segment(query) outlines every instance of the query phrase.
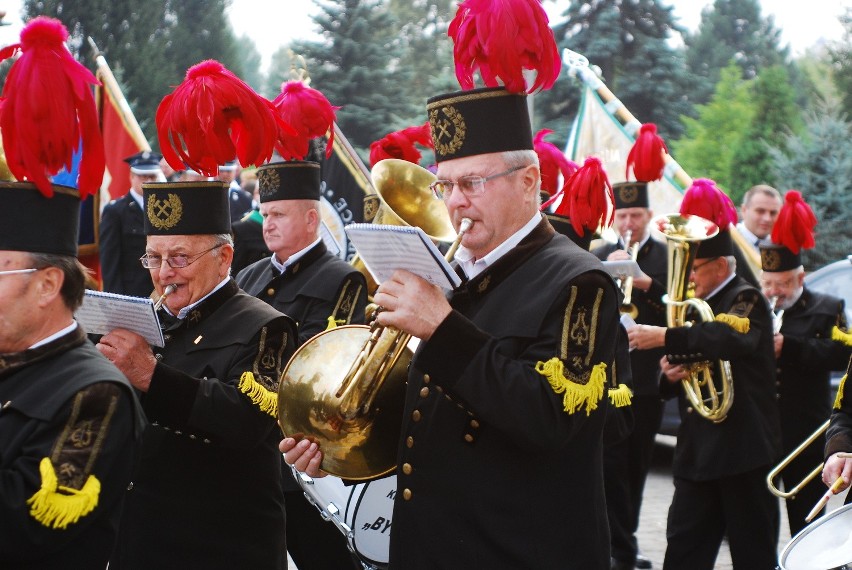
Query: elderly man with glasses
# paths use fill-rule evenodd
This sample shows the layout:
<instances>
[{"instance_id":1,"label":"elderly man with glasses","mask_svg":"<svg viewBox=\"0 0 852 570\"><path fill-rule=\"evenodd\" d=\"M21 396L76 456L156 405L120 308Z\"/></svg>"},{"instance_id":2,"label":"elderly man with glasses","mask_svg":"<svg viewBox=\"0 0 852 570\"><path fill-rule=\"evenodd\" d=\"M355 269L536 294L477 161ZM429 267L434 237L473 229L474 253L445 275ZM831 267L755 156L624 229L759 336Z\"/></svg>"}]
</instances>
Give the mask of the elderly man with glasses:
<instances>
[{"instance_id":1,"label":"elderly man with glasses","mask_svg":"<svg viewBox=\"0 0 852 570\"><path fill-rule=\"evenodd\" d=\"M137 335L121 328L103 336L97 348L120 368L141 393L143 407L151 424L145 433L132 484L128 487L117 549L110 568L286 568L283 492L276 421L277 382L294 348L297 328L290 318L240 290L229 274L233 252L226 184L217 182L153 183L144 185L147 243L141 262L150 272L156 294L163 300L159 315L164 331L165 347L152 349Z\"/></svg>"},{"instance_id":2,"label":"elderly man with glasses","mask_svg":"<svg viewBox=\"0 0 852 570\"><path fill-rule=\"evenodd\" d=\"M602 437L608 401L604 395L613 367L615 339L618 325L617 290L598 259L555 231L539 210L540 172L532 138L525 96L499 87L452 93L432 98L427 105L436 151L438 181L431 187L445 203L456 229L465 218L472 221L454 258L464 283L449 295L408 271L399 270L375 292L379 324L396 327L422 340L410 366L400 446L390 546L390 568L536 568L605 569L610 565L602 470ZM288 462L317 476L322 450L309 442L287 438L280 444Z\"/></svg>"}]
</instances>

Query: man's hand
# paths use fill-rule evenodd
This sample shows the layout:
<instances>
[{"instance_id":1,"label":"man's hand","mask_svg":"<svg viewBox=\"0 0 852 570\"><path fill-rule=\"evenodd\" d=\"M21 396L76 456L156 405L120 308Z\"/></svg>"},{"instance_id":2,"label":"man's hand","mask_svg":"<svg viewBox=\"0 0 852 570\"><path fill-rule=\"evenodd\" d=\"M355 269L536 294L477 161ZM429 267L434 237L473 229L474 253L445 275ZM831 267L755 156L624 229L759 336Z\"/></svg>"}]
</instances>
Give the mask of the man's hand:
<instances>
[{"instance_id":1,"label":"man's hand","mask_svg":"<svg viewBox=\"0 0 852 570\"><path fill-rule=\"evenodd\" d=\"M150 347L143 337L125 329L116 329L102 337L96 348L118 368L128 379L133 386L143 392L147 392L156 366L156 360Z\"/></svg>"},{"instance_id":2,"label":"man's hand","mask_svg":"<svg viewBox=\"0 0 852 570\"><path fill-rule=\"evenodd\" d=\"M279 449L284 455L285 462L289 465L293 465L298 470L305 473L309 476L315 478L323 477L327 475L320 467L323 455L316 443L313 443L307 439L303 439L297 442L294 438L284 438L279 444Z\"/></svg>"},{"instance_id":3,"label":"man's hand","mask_svg":"<svg viewBox=\"0 0 852 570\"><path fill-rule=\"evenodd\" d=\"M627 330L630 347L635 349L644 350L661 347L665 346L666 327L646 325L637 325Z\"/></svg>"},{"instance_id":4,"label":"man's hand","mask_svg":"<svg viewBox=\"0 0 852 570\"><path fill-rule=\"evenodd\" d=\"M449 304L440 288L405 270L398 270L378 288L374 296L374 302L382 308L376 319L380 325L394 327L424 341L429 339L435 330L452 311Z\"/></svg>"},{"instance_id":5,"label":"man's hand","mask_svg":"<svg viewBox=\"0 0 852 570\"><path fill-rule=\"evenodd\" d=\"M776 359L780 358L783 346L784 336L777 332L774 336L774 351Z\"/></svg>"},{"instance_id":6,"label":"man's hand","mask_svg":"<svg viewBox=\"0 0 852 570\"><path fill-rule=\"evenodd\" d=\"M661 372L670 383L676 383L687 377L687 373L682 365L673 365L668 361L666 356L663 356L660 361Z\"/></svg>"},{"instance_id":7,"label":"man's hand","mask_svg":"<svg viewBox=\"0 0 852 570\"><path fill-rule=\"evenodd\" d=\"M822 474L822 480L827 487L831 487L838 477L843 477L844 482L837 492L838 493L849 487L852 480L852 458L843 458L839 457L839 453L835 453L828 458L825 463Z\"/></svg>"}]
</instances>

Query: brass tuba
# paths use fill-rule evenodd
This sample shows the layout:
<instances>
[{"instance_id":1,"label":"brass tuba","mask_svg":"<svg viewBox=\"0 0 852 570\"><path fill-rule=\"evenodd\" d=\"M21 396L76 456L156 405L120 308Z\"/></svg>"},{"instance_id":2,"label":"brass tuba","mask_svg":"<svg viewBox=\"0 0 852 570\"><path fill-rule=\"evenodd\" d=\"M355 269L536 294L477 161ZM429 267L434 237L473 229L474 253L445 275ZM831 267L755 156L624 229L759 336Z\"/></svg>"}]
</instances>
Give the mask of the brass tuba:
<instances>
[{"instance_id":1,"label":"brass tuba","mask_svg":"<svg viewBox=\"0 0 852 570\"><path fill-rule=\"evenodd\" d=\"M703 299L687 298L688 279L699 243L716 235L719 229L714 223L697 216L683 216L679 214L667 214L652 219L652 227L666 239L668 256L668 273L667 294L663 301L667 304L667 326L672 327L688 326L692 323L686 320L687 310L691 307L698 315L701 322L714 321L713 311ZM734 390L730 365L728 361L718 360L716 364L722 385L720 390L713 381L711 363L706 361L684 365L688 375L681 381L688 399L697 413L716 424L724 420L733 402Z\"/></svg>"},{"instance_id":2,"label":"brass tuba","mask_svg":"<svg viewBox=\"0 0 852 570\"><path fill-rule=\"evenodd\" d=\"M419 227L435 242L450 243L457 237L443 202L436 199L429 186L437 178L429 171L408 161L397 159L384 159L376 163L371 170L371 177L378 204L376 211L371 221L376 224ZM368 295L372 296L378 286L357 254L351 259L350 264L364 274L367 281Z\"/></svg>"}]
</instances>

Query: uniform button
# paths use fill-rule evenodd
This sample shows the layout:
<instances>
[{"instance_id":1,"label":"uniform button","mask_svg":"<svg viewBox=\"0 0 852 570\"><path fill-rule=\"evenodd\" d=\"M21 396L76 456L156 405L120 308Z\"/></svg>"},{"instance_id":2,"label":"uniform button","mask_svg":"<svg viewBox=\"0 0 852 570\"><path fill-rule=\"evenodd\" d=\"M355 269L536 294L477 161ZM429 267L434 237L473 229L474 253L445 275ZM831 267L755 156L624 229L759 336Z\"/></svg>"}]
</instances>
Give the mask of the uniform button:
<instances>
[{"instance_id":1,"label":"uniform button","mask_svg":"<svg viewBox=\"0 0 852 570\"><path fill-rule=\"evenodd\" d=\"M206 438L202 441L206 444L210 444L211 442L212 441Z\"/></svg>"},{"instance_id":2,"label":"uniform button","mask_svg":"<svg viewBox=\"0 0 852 570\"><path fill-rule=\"evenodd\" d=\"M403 490L403 496L404 500L409 501L412 497L412 491L407 488Z\"/></svg>"},{"instance_id":3,"label":"uniform button","mask_svg":"<svg viewBox=\"0 0 852 570\"><path fill-rule=\"evenodd\" d=\"M164 341L166 341L170 340L171 336L170 334L165 334L163 338L164 338Z\"/></svg>"},{"instance_id":4,"label":"uniform button","mask_svg":"<svg viewBox=\"0 0 852 570\"><path fill-rule=\"evenodd\" d=\"M430 391L428 387L422 387L420 391L420 397L425 398L428 396Z\"/></svg>"},{"instance_id":5,"label":"uniform button","mask_svg":"<svg viewBox=\"0 0 852 570\"><path fill-rule=\"evenodd\" d=\"M163 359L163 355L159 353L158 352L155 356L156 360L161 361Z\"/></svg>"},{"instance_id":6,"label":"uniform button","mask_svg":"<svg viewBox=\"0 0 852 570\"><path fill-rule=\"evenodd\" d=\"M408 436L406 439L406 445L408 448L412 448L414 444L414 440L413 436Z\"/></svg>"},{"instance_id":7,"label":"uniform button","mask_svg":"<svg viewBox=\"0 0 852 570\"><path fill-rule=\"evenodd\" d=\"M423 378L423 382L426 384L428 384L431 380L430 375L428 374L424 374Z\"/></svg>"},{"instance_id":8,"label":"uniform button","mask_svg":"<svg viewBox=\"0 0 852 570\"><path fill-rule=\"evenodd\" d=\"M693 408L691 407L687 407L686 410L687 413L691 413L693 412Z\"/></svg>"},{"instance_id":9,"label":"uniform button","mask_svg":"<svg viewBox=\"0 0 852 570\"><path fill-rule=\"evenodd\" d=\"M480 425L480 423L476 420L471 420L470 422L470 426L475 429L478 429Z\"/></svg>"},{"instance_id":10,"label":"uniform button","mask_svg":"<svg viewBox=\"0 0 852 570\"><path fill-rule=\"evenodd\" d=\"M267 295L271 296L275 294L275 289L273 288L269 288L266 293L267 293Z\"/></svg>"},{"instance_id":11,"label":"uniform button","mask_svg":"<svg viewBox=\"0 0 852 570\"><path fill-rule=\"evenodd\" d=\"M129 491L133 490L134 486L134 483L131 481L127 486L127 490Z\"/></svg>"},{"instance_id":12,"label":"uniform button","mask_svg":"<svg viewBox=\"0 0 852 570\"><path fill-rule=\"evenodd\" d=\"M440 386L436 386L436 389L438 393L443 393L443 388Z\"/></svg>"},{"instance_id":13,"label":"uniform button","mask_svg":"<svg viewBox=\"0 0 852 570\"><path fill-rule=\"evenodd\" d=\"M412 420L415 422L419 422L422 416L420 411L418 410L414 410L412 414Z\"/></svg>"},{"instance_id":14,"label":"uniform button","mask_svg":"<svg viewBox=\"0 0 852 570\"><path fill-rule=\"evenodd\" d=\"M404 463L402 467L403 472L406 476L411 474L413 469L410 463Z\"/></svg>"},{"instance_id":15,"label":"uniform button","mask_svg":"<svg viewBox=\"0 0 852 570\"><path fill-rule=\"evenodd\" d=\"M474 441L474 437L470 434L465 434L464 439L466 442L471 443Z\"/></svg>"}]
</instances>

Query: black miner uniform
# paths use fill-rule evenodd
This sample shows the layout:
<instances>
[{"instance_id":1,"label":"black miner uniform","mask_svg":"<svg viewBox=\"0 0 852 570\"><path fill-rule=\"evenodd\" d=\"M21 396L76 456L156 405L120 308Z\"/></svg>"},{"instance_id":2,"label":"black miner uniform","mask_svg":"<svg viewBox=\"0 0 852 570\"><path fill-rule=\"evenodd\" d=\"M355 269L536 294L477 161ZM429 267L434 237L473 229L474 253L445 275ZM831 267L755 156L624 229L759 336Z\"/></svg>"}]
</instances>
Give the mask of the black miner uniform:
<instances>
[{"instance_id":1,"label":"black miner uniform","mask_svg":"<svg viewBox=\"0 0 852 570\"><path fill-rule=\"evenodd\" d=\"M631 403L634 424L630 437L605 447L604 461L613 557L620 561L632 561L638 552L635 534L638 528L643 491L652 456L656 434L659 428L664 405L659 392L659 361L665 350L660 349L634 350L630 352L633 396ZM632 290L632 303L638 311L635 323L666 327L666 309L662 301L667 280L667 246L649 236L638 250L637 262L642 271L653 280L647 292L634 286ZM623 249L623 244L606 244L592 251L602 261L616 249Z\"/></svg>"},{"instance_id":2,"label":"black miner uniform","mask_svg":"<svg viewBox=\"0 0 852 570\"><path fill-rule=\"evenodd\" d=\"M567 375L572 362L606 363L608 378L612 368L617 320L617 290L597 260L543 221L518 245L451 295L452 312L427 342L421 343L410 370L399 455L398 488L394 506L390 556L391 568L553 568L600 569L609 567L609 534L606 522L602 472L602 434L608 403L605 395L589 416L583 408L570 413L563 410L563 399L536 368L537 363L554 359L562 345L573 352L565 357Z\"/></svg>"},{"instance_id":3,"label":"black miner uniform","mask_svg":"<svg viewBox=\"0 0 852 570\"><path fill-rule=\"evenodd\" d=\"M697 552L695 544L685 544L680 534L687 530L693 536L702 534L700 527L711 522L706 510L724 508L729 521L737 521L739 525L727 527L730 549L735 565L741 560L749 568L774 567L779 519L777 501L765 488L765 474L778 459L781 447L780 426L775 387L775 368L771 320L766 302L759 291L737 276L706 300L716 317L723 313L749 319L748 333L740 333L726 323L716 321L668 329L666 336L666 353L671 364L711 360L715 381L719 386L717 359L730 360L734 391L733 404L725 419L719 423L713 423L692 410L680 384L662 380L661 390L670 395L678 394L681 420L674 457L675 499L668 514L666 567L686 568L688 559L695 568L711 568L716 557L715 526L704 534L712 538L712 546ZM684 499L678 503L679 492Z\"/></svg>"},{"instance_id":4,"label":"black miner uniform","mask_svg":"<svg viewBox=\"0 0 852 570\"><path fill-rule=\"evenodd\" d=\"M777 376L784 455L789 454L828 419L831 413L830 370L843 370L849 360L852 348L840 342L832 340L832 330L836 325L846 331L844 301L835 297L810 291L805 287L801 296L783 315L781 333L784 338L780 357L777 361ZM803 488L794 499L786 499L791 536L806 526L804 519L826 490L820 479L816 478ZM802 480L817 465L823 461L822 449L817 445L811 445L783 471L782 476L788 488Z\"/></svg>"},{"instance_id":5,"label":"black miner uniform","mask_svg":"<svg viewBox=\"0 0 852 570\"><path fill-rule=\"evenodd\" d=\"M852 453L852 381L847 380L852 373L852 358L850 358L845 375L842 380L830 419L830 424L826 433L826 442L824 455L826 459L835 453L841 452ZM845 504L852 504L852 491L846 495Z\"/></svg>"},{"instance_id":6,"label":"black miner uniform","mask_svg":"<svg viewBox=\"0 0 852 570\"><path fill-rule=\"evenodd\" d=\"M139 258L146 252L146 235L144 231L144 217L142 209L129 192L125 196L110 202L103 208L99 229L99 251L104 291L147 298L153 290L151 276L148 270L142 267Z\"/></svg>"}]
</instances>

